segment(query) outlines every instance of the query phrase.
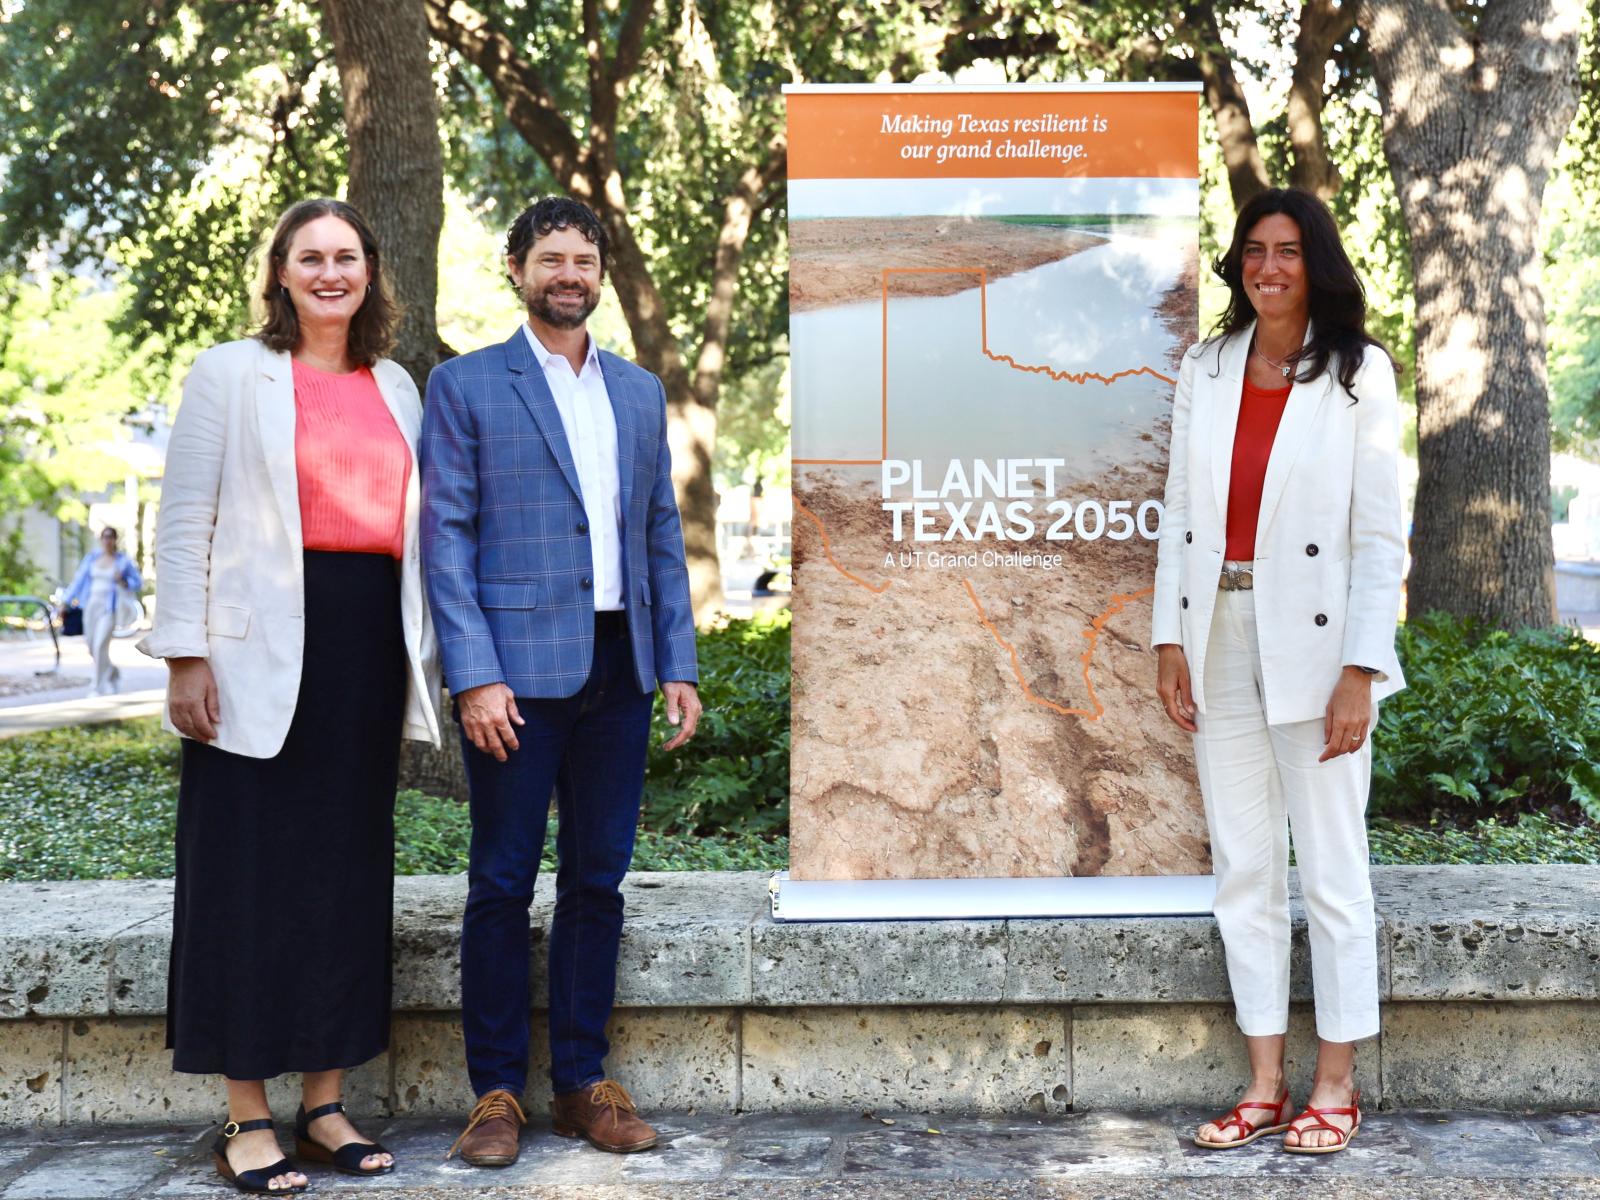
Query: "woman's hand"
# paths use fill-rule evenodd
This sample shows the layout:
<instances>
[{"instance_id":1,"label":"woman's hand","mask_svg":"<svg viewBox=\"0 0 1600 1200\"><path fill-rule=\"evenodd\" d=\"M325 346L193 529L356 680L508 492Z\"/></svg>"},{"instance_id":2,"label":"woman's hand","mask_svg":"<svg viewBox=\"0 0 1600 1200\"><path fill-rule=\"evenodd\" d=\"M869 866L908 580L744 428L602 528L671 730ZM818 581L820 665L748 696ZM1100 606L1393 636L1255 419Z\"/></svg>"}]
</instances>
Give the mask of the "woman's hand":
<instances>
[{"instance_id":1,"label":"woman's hand","mask_svg":"<svg viewBox=\"0 0 1600 1200\"><path fill-rule=\"evenodd\" d=\"M1371 692L1372 676L1353 666L1344 666L1326 709L1324 727L1325 747L1318 761L1325 762L1333 758L1358 751L1365 743L1372 711Z\"/></svg>"},{"instance_id":2,"label":"woman's hand","mask_svg":"<svg viewBox=\"0 0 1600 1200\"><path fill-rule=\"evenodd\" d=\"M1197 732L1197 726L1194 720L1195 710L1186 656L1181 646L1173 643L1158 645L1158 694L1169 717L1179 728L1191 733Z\"/></svg>"},{"instance_id":3,"label":"woman's hand","mask_svg":"<svg viewBox=\"0 0 1600 1200\"><path fill-rule=\"evenodd\" d=\"M169 711L173 724L181 733L198 741L209 743L216 738L220 712L217 688L208 660L199 656L167 659L170 677L168 693Z\"/></svg>"}]
</instances>

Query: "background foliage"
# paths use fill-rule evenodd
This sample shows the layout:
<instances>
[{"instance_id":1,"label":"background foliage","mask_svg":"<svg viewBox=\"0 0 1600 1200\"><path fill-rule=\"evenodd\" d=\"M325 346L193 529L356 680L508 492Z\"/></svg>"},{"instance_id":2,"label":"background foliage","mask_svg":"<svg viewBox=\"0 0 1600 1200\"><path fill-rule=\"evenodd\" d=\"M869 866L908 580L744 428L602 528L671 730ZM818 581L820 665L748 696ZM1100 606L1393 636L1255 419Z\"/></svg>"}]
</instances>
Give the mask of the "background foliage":
<instances>
[{"instance_id":1,"label":"background foliage","mask_svg":"<svg viewBox=\"0 0 1600 1200\"><path fill-rule=\"evenodd\" d=\"M1409 686L1381 705L1374 746L1372 811L1416 817L1441 811L1514 820L1521 812L1542 811L1600 821L1600 647L1572 629L1489 631L1470 622L1435 614L1401 626L1397 646Z\"/></svg>"},{"instance_id":2,"label":"background foliage","mask_svg":"<svg viewBox=\"0 0 1600 1200\"><path fill-rule=\"evenodd\" d=\"M686 748L668 755L659 748L670 732L658 702L647 774L645 804L634 862L634 870L777 869L787 865L789 710L789 616L786 612L751 621L734 621L700 636L700 664L708 679L702 693L707 709L699 734ZM153 718L117 724L65 729L0 741L0 881L99 878L159 878L172 876L180 743ZM465 870L471 827L467 805L413 791L401 791L396 805L396 870L401 875ZM545 866L554 867L554 822L545 847Z\"/></svg>"}]
</instances>

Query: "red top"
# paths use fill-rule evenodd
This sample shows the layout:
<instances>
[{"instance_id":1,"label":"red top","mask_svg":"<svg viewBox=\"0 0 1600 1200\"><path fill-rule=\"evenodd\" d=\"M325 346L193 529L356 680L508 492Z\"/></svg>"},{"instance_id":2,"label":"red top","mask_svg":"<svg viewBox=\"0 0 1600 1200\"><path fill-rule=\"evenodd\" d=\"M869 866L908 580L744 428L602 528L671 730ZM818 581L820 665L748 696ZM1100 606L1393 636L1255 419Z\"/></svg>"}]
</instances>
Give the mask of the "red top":
<instances>
[{"instance_id":1,"label":"red top","mask_svg":"<svg viewBox=\"0 0 1600 1200\"><path fill-rule=\"evenodd\" d=\"M364 367L345 375L331 374L295 361L293 367L296 431L295 442L303 545L305 549L387 554L399 560L403 553L405 501L411 467L411 454L370 370Z\"/></svg>"},{"instance_id":2,"label":"red top","mask_svg":"<svg viewBox=\"0 0 1600 1200\"><path fill-rule=\"evenodd\" d=\"M1227 509L1225 559L1252 561L1266 468L1277 430L1292 386L1271 390L1256 387L1246 379L1244 383L1232 457Z\"/></svg>"}]
</instances>

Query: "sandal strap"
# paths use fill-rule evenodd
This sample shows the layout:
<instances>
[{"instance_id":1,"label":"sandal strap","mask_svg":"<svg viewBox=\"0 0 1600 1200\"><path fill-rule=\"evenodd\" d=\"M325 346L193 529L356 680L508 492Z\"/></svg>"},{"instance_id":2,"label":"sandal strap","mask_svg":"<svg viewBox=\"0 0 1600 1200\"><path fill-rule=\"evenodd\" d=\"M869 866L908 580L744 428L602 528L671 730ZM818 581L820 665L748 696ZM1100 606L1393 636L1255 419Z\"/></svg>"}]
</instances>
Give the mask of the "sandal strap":
<instances>
[{"instance_id":1,"label":"sandal strap","mask_svg":"<svg viewBox=\"0 0 1600 1200\"><path fill-rule=\"evenodd\" d=\"M272 1192L282 1191L288 1193L290 1189L269 1189L269 1183L272 1178L294 1173L296 1169L288 1159L284 1158L267 1167L257 1168L235 1172L237 1180L249 1186Z\"/></svg>"},{"instance_id":2,"label":"sandal strap","mask_svg":"<svg viewBox=\"0 0 1600 1200\"><path fill-rule=\"evenodd\" d=\"M1341 1146L1360 1124L1361 1116L1359 1105L1359 1092L1351 1105L1338 1107L1320 1107L1307 1106L1290 1124L1297 1125L1308 1118L1315 1123L1304 1131L1314 1128L1335 1133L1339 1137ZM1342 1129L1327 1120L1328 1116L1344 1116L1352 1118L1352 1124L1349 1130Z\"/></svg>"},{"instance_id":3,"label":"sandal strap","mask_svg":"<svg viewBox=\"0 0 1600 1200\"><path fill-rule=\"evenodd\" d=\"M230 1139L240 1133L257 1131L264 1129L273 1129L274 1123L271 1118L260 1118L243 1122L229 1121L222 1126L220 1133L224 1139Z\"/></svg>"},{"instance_id":4,"label":"sandal strap","mask_svg":"<svg viewBox=\"0 0 1600 1200\"><path fill-rule=\"evenodd\" d=\"M1263 1126L1281 1122L1283 1110L1289 1102L1289 1094L1287 1088L1277 1102L1251 1101L1243 1101L1236 1105L1225 1117L1213 1122L1221 1132L1236 1125L1240 1128L1243 1136L1247 1137ZM1272 1118L1259 1124L1250 1123L1243 1115L1245 1109L1270 1111L1274 1114Z\"/></svg>"},{"instance_id":5,"label":"sandal strap","mask_svg":"<svg viewBox=\"0 0 1600 1200\"><path fill-rule=\"evenodd\" d=\"M1242 1136L1247 1137L1255 1131L1255 1127L1235 1111L1214 1123L1220 1132L1226 1131L1232 1127L1237 1126L1240 1130Z\"/></svg>"},{"instance_id":6,"label":"sandal strap","mask_svg":"<svg viewBox=\"0 0 1600 1200\"><path fill-rule=\"evenodd\" d=\"M336 1101L320 1106L307 1112L302 1106L300 1116L302 1122L307 1123L325 1116L344 1113L346 1108L341 1101Z\"/></svg>"},{"instance_id":7,"label":"sandal strap","mask_svg":"<svg viewBox=\"0 0 1600 1200\"><path fill-rule=\"evenodd\" d=\"M366 1157L387 1153L387 1148L378 1143L349 1142L332 1152L335 1164L349 1171L361 1171L363 1161Z\"/></svg>"}]
</instances>

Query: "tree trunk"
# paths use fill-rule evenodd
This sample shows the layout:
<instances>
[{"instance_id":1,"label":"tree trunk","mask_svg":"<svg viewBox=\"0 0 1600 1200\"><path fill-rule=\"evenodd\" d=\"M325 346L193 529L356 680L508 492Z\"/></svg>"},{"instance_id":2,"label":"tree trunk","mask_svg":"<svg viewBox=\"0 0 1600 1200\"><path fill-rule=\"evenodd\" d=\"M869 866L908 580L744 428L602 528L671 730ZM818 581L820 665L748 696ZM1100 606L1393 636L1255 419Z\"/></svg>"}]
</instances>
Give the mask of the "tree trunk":
<instances>
[{"instance_id":1,"label":"tree trunk","mask_svg":"<svg viewBox=\"0 0 1600 1200\"><path fill-rule=\"evenodd\" d=\"M451 713L451 700L447 692L443 694L443 724L441 746L437 749L423 741L405 740L401 742L398 788L402 790L417 790L429 795L466 802L471 798L464 758Z\"/></svg>"},{"instance_id":2,"label":"tree trunk","mask_svg":"<svg viewBox=\"0 0 1600 1200\"><path fill-rule=\"evenodd\" d=\"M1409 234L1415 279L1419 477L1408 589L1410 613L1439 609L1509 628L1550 624L1554 617L1550 490L1550 443L1543 312L1536 236L1544 187L1558 148L1575 113L1581 0L1489 0L1472 32L1463 28L1446 0L1365 0L1359 19L1369 39L1384 111L1384 145Z\"/></svg>"},{"instance_id":3,"label":"tree trunk","mask_svg":"<svg viewBox=\"0 0 1600 1200\"><path fill-rule=\"evenodd\" d=\"M410 374L420 390L441 354L436 319L438 245L443 216L443 169L438 127L438 106L429 54L429 33L422 0L322 0L340 75L349 145L349 200L373 226L391 288L404 309L393 356Z\"/></svg>"},{"instance_id":4,"label":"tree trunk","mask_svg":"<svg viewBox=\"0 0 1600 1200\"><path fill-rule=\"evenodd\" d=\"M1213 3L1192 5L1189 15L1194 24L1194 49L1206 99L1214 118L1235 208L1240 208L1251 198L1271 185L1255 134L1246 96L1235 74L1231 54L1223 42Z\"/></svg>"},{"instance_id":5,"label":"tree trunk","mask_svg":"<svg viewBox=\"0 0 1600 1200\"><path fill-rule=\"evenodd\" d=\"M1341 182L1340 173L1328 155L1321 119L1325 103L1326 64L1334 47L1355 25L1356 0L1336 5L1335 0L1308 0L1302 5L1295 45L1295 59L1287 105L1288 130L1293 153L1290 175L1290 184L1313 192L1326 202L1336 194Z\"/></svg>"}]
</instances>

